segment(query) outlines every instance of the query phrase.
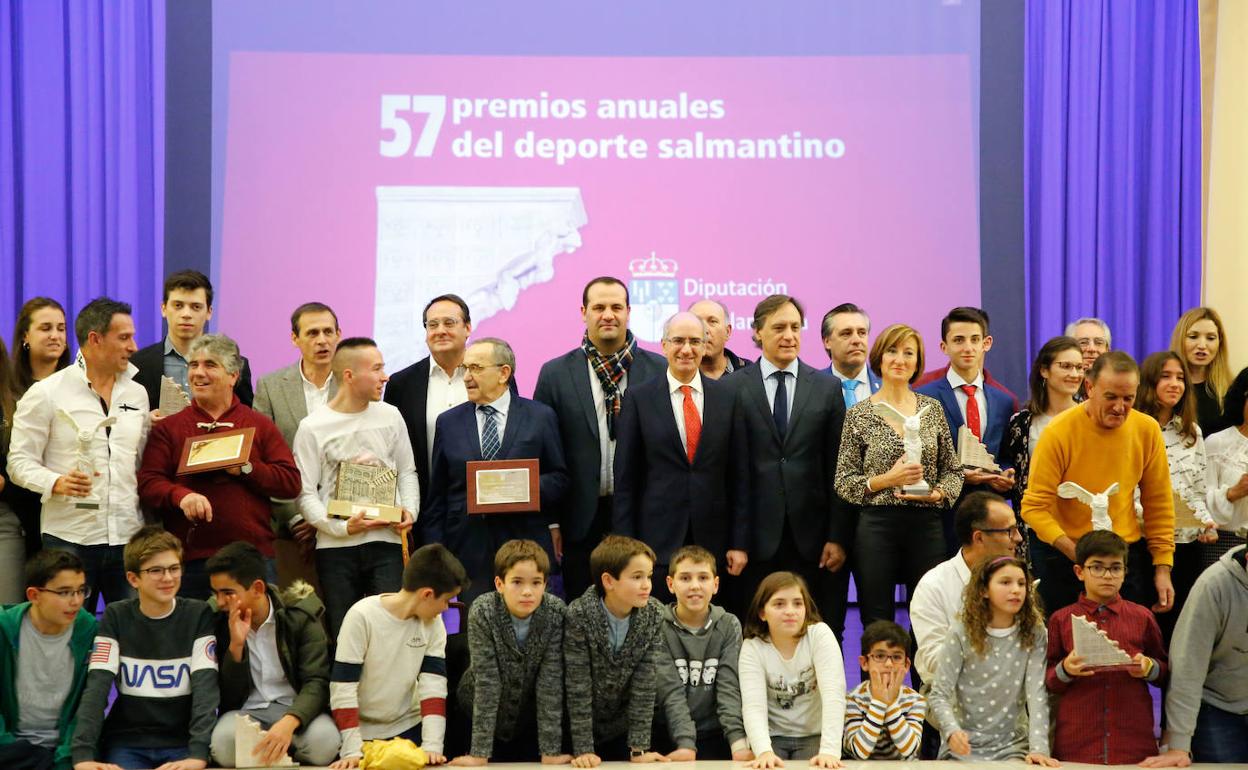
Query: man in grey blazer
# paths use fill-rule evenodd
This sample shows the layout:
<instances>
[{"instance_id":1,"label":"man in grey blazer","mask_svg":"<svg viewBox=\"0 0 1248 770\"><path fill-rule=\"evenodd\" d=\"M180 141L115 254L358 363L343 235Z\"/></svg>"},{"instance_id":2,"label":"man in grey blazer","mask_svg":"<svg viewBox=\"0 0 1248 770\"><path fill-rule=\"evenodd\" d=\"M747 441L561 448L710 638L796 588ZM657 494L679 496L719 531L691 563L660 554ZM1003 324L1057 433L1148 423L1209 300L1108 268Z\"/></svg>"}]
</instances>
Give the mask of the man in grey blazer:
<instances>
[{"instance_id":1,"label":"man in grey blazer","mask_svg":"<svg viewBox=\"0 0 1248 770\"><path fill-rule=\"evenodd\" d=\"M630 309L627 285L615 277L603 276L592 279L583 290L581 312L587 330L579 347L542 365L533 398L551 407L556 413L570 480L569 490L557 508L559 539L555 543L556 554L561 560L565 594L572 599L581 595L593 581L589 568L589 554L611 528L614 479L615 424L626 388L664 374L668 363L661 355L640 349L628 327Z\"/></svg>"},{"instance_id":2,"label":"man in grey blazer","mask_svg":"<svg viewBox=\"0 0 1248 770\"><path fill-rule=\"evenodd\" d=\"M291 317L291 342L300 352L300 359L289 366L272 372L259 380L254 401L254 409L270 418L276 424L288 446L292 446L295 434L302 419L315 408L326 403L336 393L337 385L332 375L332 359L341 335L336 314L329 306L319 302L308 302L296 308ZM292 541L310 544L315 543L315 528L303 521L293 500L275 501L273 510L278 526L278 539L275 543L279 572L279 582L286 586L288 579L303 578L315 584L315 569L310 558L304 558Z\"/></svg>"}]
</instances>

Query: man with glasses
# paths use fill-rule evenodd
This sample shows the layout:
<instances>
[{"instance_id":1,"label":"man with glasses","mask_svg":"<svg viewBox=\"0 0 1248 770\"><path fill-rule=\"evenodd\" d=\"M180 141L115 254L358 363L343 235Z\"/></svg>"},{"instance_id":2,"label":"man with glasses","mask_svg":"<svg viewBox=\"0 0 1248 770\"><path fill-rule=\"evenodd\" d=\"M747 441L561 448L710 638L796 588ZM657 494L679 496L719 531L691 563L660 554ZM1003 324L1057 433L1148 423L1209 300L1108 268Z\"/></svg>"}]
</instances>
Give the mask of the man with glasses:
<instances>
[{"instance_id":1,"label":"man with glasses","mask_svg":"<svg viewBox=\"0 0 1248 770\"><path fill-rule=\"evenodd\" d=\"M484 338L467 347L464 358L464 381L469 401L442 414L437 421L431 470L432 485L422 531L433 542L442 542L462 562L472 583L460 596L466 604L487 590L493 590L494 554L507 540L528 539L538 543L554 559L554 538L560 526L554 514L568 487L568 477L555 414L547 405L517 396L510 389L516 366L514 352L508 343L498 338ZM493 515L468 515L467 462L497 460L538 459L540 479L540 510Z\"/></svg>"},{"instance_id":2,"label":"man with glasses","mask_svg":"<svg viewBox=\"0 0 1248 770\"><path fill-rule=\"evenodd\" d=\"M1110 329L1104 320L1093 317L1085 317L1075 320L1066 326L1065 335L1075 338L1082 352L1084 368L1089 370L1098 357L1110 351L1111 341Z\"/></svg>"},{"instance_id":3,"label":"man with glasses","mask_svg":"<svg viewBox=\"0 0 1248 770\"><path fill-rule=\"evenodd\" d=\"M965 497L956 510L955 527L961 546L959 551L951 558L928 571L917 584L910 606L910 618L917 645L914 661L916 673L927 682L934 673L943 642L962 608L962 596L974 565L987 559L1014 555L1022 539L1014 512L1001 496L980 490Z\"/></svg>"},{"instance_id":4,"label":"man with glasses","mask_svg":"<svg viewBox=\"0 0 1248 770\"><path fill-rule=\"evenodd\" d=\"M733 455L731 443L733 392L729 384L702 375L700 365L709 330L705 322L691 312L681 312L664 323L662 346L668 365L665 377L656 377L631 389L625 396L617 426L617 446L614 470L615 485L614 532L643 540L656 551L652 592L663 601L672 600L665 579L671 554L686 544L699 544L716 556L719 569L738 576L747 562L748 524L744 510L730 508L730 490Z\"/></svg>"},{"instance_id":5,"label":"man with glasses","mask_svg":"<svg viewBox=\"0 0 1248 770\"><path fill-rule=\"evenodd\" d=\"M81 559L68 551L44 550L34 555L26 566L26 601L0 610L0 765L8 770L44 770L68 763L74 716L81 696L87 664L97 627L95 616L84 609L84 602L90 595Z\"/></svg>"}]
</instances>

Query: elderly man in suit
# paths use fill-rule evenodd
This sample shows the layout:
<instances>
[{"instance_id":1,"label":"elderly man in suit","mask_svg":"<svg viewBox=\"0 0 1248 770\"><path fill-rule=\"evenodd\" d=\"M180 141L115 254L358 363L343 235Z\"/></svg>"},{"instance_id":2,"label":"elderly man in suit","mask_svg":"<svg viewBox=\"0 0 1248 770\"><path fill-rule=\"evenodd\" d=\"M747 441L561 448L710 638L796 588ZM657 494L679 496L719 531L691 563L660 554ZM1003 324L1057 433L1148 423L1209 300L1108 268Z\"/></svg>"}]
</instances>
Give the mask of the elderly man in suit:
<instances>
[{"instance_id":1,"label":"elderly man in suit","mask_svg":"<svg viewBox=\"0 0 1248 770\"><path fill-rule=\"evenodd\" d=\"M568 477L554 413L548 406L513 394L509 386L515 372L515 356L509 344L499 338L483 338L467 348L464 359L465 383L469 401L438 416L431 467L432 487L425 516L425 532L432 542L443 542L464 564L472 583L463 599L466 603L492 587L493 557L500 546L511 539L528 539L537 542L553 556L553 533L559 528L553 512L567 489ZM538 459L540 479L540 511L468 515L467 463L473 460Z\"/></svg>"},{"instance_id":2,"label":"elderly man in suit","mask_svg":"<svg viewBox=\"0 0 1248 770\"><path fill-rule=\"evenodd\" d=\"M292 446L300 422L311 412L327 403L337 393L337 383L332 374L332 359L341 335L337 316L327 304L309 301L297 307L291 317L291 342L300 352L299 360L260 379L257 386L254 408L276 424L288 446ZM310 547L314 544L316 529L302 519L294 500L275 500L273 509L278 538L274 545L277 556L279 582L285 586L298 577L318 586L310 550L301 553L291 540Z\"/></svg>"},{"instance_id":3,"label":"elderly man in suit","mask_svg":"<svg viewBox=\"0 0 1248 770\"><path fill-rule=\"evenodd\" d=\"M667 374L631 388L624 398L618 425L615 467L614 532L643 540L656 551L652 592L666 600L671 599L664 580L671 555L683 545L696 543L710 550L731 575L739 575L747 562L748 520L729 506L733 455L731 440L733 397L731 386L701 374L699 365L709 332L706 323L689 311L672 316L664 325L662 345L668 363Z\"/></svg>"},{"instance_id":4,"label":"elderly man in suit","mask_svg":"<svg viewBox=\"0 0 1248 770\"><path fill-rule=\"evenodd\" d=\"M724 304L712 299L703 299L690 304L689 311L706 323L707 331L706 343L702 347L701 371L703 375L712 379L719 379L751 364L726 347L733 331L733 326Z\"/></svg>"},{"instance_id":5,"label":"elderly man in suit","mask_svg":"<svg viewBox=\"0 0 1248 770\"><path fill-rule=\"evenodd\" d=\"M667 368L665 358L640 348L628 327L630 309L628 289L618 278L603 276L592 279L583 290L581 313L587 330L579 347L542 365L533 398L551 407L557 415L561 440L568 463L570 487L558 512L561 542L556 540L556 553L561 556L565 592L568 597L580 596L590 586L589 553L610 529L614 489L613 466L618 418L625 390L660 375Z\"/></svg>"},{"instance_id":6,"label":"elderly man in suit","mask_svg":"<svg viewBox=\"0 0 1248 770\"><path fill-rule=\"evenodd\" d=\"M170 376L189 396L190 388L188 381L190 344L205 333L207 321L211 319L214 293L210 280L201 272L194 270L182 270L170 274L165 280L160 311L168 326L168 333L164 340L140 349L129 360L138 370L134 379L147 393L154 420L162 417L159 411L161 375ZM241 369L233 391L248 408L253 405L252 375L246 357L241 357Z\"/></svg>"},{"instance_id":7,"label":"elderly man in suit","mask_svg":"<svg viewBox=\"0 0 1248 770\"><path fill-rule=\"evenodd\" d=\"M798 300L786 295L771 295L756 306L753 323L755 338L763 353L757 365L735 373L728 380L736 385L734 444L747 471L738 475L734 504L745 509L736 514L748 517L752 534L747 580L751 587L775 570L792 570L804 576L826 621L839 638L843 634L848 582L846 563L850 529L846 504L835 495L833 485L845 410L839 381L799 361L804 312Z\"/></svg>"}]
</instances>

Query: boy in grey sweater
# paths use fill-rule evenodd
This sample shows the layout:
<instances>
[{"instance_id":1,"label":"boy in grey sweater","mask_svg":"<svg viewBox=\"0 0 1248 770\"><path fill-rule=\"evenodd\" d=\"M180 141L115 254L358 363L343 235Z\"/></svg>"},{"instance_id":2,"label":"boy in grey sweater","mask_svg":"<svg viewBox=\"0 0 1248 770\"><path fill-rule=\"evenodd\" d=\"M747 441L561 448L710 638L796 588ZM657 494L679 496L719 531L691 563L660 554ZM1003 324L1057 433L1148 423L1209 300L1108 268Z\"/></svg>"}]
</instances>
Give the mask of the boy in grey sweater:
<instances>
[{"instance_id":1,"label":"boy in grey sweater","mask_svg":"<svg viewBox=\"0 0 1248 770\"><path fill-rule=\"evenodd\" d=\"M1224 554L1219 561L1206 569L1196 581L1183 608L1170 647L1171 678L1165 704L1169 750L1140 762L1143 767L1185 767L1193 761L1205 763L1248 763L1248 633L1248 546L1241 545Z\"/></svg>"},{"instance_id":2,"label":"boy in grey sweater","mask_svg":"<svg viewBox=\"0 0 1248 770\"><path fill-rule=\"evenodd\" d=\"M667 756L671 761L714 760L748 761L752 759L743 725L737 664L742 642L742 631L738 619L710 601L719 588L715 557L701 546L688 545L673 553L666 579L667 587L677 601L663 608L662 634L666 650L658 668L659 717L666 720L667 730L676 748Z\"/></svg>"},{"instance_id":3,"label":"boy in grey sweater","mask_svg":"<svg viewBox=\"0 0 1248 770\"><path fill-rule=\"evenodd\" d=\"M491 759L496 762L538 762L562 764L571 758L562 752L563 676L563 626L566 607L561 599L545 591L551 563L545 550L532 540L512 540L503 544L494 556L495 591L479 596L472 604L468 617L469 666L458 687L458 703L471 721L471 742L469 753L450 762L457 766L479 766Z\"/></svg>"},{"instance_id":4,"label":"boy in grey sweater","mask_svg":"<svg viewBox=\"0 0 1248 770\"><path fill-rule=\"evenodd\" d=\"M657 662L662 652L662 605L650 596L655 553L648 545L631 538L609 534L590 554L590 567L596 583L568 606L565 624L565 682L574 767L595 767L602 761L660 762L664 757L650 750L655 704Z\"/></svg>"}]
</instances>

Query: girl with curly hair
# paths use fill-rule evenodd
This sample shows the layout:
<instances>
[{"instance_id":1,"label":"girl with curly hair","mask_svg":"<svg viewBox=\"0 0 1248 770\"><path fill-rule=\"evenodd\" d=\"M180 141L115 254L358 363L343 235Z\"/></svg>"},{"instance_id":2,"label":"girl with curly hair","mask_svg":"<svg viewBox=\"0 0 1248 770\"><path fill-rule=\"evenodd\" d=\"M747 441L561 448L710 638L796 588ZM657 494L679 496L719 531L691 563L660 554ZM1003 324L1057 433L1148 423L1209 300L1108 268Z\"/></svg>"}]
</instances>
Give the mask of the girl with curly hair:
<instances>
[{"instance_id":1,"label":"girl with curly hair","mask_svg":"<svg viewBox=\"0 0 1248 770\"><path fill-rule=\"evenodd\" d=\"M1049 703L1044 681L1047 636L1042 609L1025 562L1012 556L987 559L976 566L964 591L961 616L942 646L929 697L929 716L942 735L940 758L982 761L1020 760L1053 768L1060 764L1049 756Z\"/></svg>"}]
</instances>

